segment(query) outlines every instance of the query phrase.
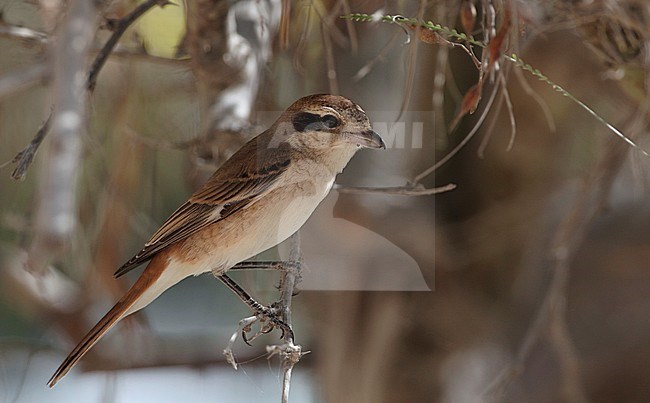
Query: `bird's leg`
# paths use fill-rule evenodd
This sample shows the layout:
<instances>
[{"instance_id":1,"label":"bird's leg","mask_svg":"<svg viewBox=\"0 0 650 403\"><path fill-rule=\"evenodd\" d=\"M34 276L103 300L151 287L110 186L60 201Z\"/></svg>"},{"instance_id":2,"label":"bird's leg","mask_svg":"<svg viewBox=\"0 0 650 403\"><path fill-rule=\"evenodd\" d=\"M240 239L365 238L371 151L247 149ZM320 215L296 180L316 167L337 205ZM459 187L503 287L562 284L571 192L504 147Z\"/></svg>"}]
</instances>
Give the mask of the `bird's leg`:
<instances>
[{"instance_id":1,"label":"bird's leg","mask_svg":"<svg viewBox=\"0 0 650 403\"><path fill-rule=\"evenodd\" d=\"M241 262L232 267L230 270L277 270L283 272L293 272L296 276L299 283L301 278L300 274L304 266L304 262L289 260L287 261L249 261ZM277 287L278 289L282 289L282 281ZM294 291L293 296L297 295L298 291Z\"/></svg>"},{"instance_id":2,"label":"bird's leg","mask_svg":"<svg viewBox=\"0 0 650 403\"><path fill-rule=\"evenodd\" d=\"M249 306L259 319L268 318L270 326L266 326L261 329L260 333L256 334L251 340L253 339L262 333L268 333L275 327L281 328L282 334L283 339L287 333L293 342L294 336L291 327L282 320L278 314L279 310L275 303L268 307L261 304L255 300L244 290L226 274L216 275L216 277L236 294L245 304ZM250 330L250 326L242 328L242 337L245 343L250 345L249 340L246 336L246 332Z\"/></svg>"},{"instance_id":3,"label":"bird's leg","mask_svg":"<svg viewBox=\"0 0 650 403\"><path fill-rule=\"evenodd\" d=\"M283 263L285 262L279 261L245 261L237 264L233 266L230 270L277 270L281 271L284 270Z\"/></svg>"},{"instance_id":4,"label":"bird's leg","mask_svg":"<svg viewBox=\"0 0 650 403\"><path fill-rule=\"evenodd\" d=\"M285 271L298 270L302 263L298 261L244 261L246 262L241 262L233 266L230 270L272 270Z\"/></svg>"}]
</instances>

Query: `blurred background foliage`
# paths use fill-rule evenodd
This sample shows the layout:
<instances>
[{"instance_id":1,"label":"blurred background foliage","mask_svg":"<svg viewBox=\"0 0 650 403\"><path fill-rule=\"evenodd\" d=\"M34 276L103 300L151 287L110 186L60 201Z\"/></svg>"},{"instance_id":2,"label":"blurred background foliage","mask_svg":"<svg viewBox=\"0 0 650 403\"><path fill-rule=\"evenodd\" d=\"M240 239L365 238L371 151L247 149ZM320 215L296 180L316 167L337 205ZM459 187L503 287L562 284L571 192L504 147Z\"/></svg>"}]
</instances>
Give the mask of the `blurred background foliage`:
<instances>
[{"instance_id":1,"label":"blurred background foliage","mask_svg":"<svg viewBox=\"0 0 650 403\"><path fill-rule=\"evenodd\" d=\"M65 353L126 289L129 279L114 280L111 273L135 252L165 218L243 141L264 129L293 100L314 92L341 93L363 106L373 122L424 121L423 148L393 147L383 153L360 152L336 183L360 186L402 186L443 157L475 127L491 93L504 89L487 78L479 109L449 131L466 93L478 81L478 69L460 48L422 42L411 28L382 23L354 22L337 17L351 12L412 17L462 29L458 14L468 1L293 1L279 24L288 32L286 46L274 30L272 55L260 70L250 123L236 131L211 129L195 66L187 51L186 9L180 4L152 9L128 30L99 76L97 87L89 98L78 189L78 224L67 249L48 265L60 276L53 290L25 271L24 264L33 234L39 182L46 154L40 151L22 183L10 179L12 164L4 164L0 175L0 401L278 401L279 382L276 361L264 359L264 344L275 342L275 333L251 347L237 347L244 371L232 372L220 354L238 320L248 314L246 307L209 275L187 279L105 339L77 370L50 392L44 383ZM456 190L434 196L411 197L381 194L335 194L336 204L304 229L322 240L335 216L377 233L414 260L431 292L303 290L293 301L297 341L310 351L295 370L293 401L446 401L643 401L649 399L650 275L648 271L650 212L646 204L648 158L630 147L574 103L503 59L500 65L512 107L498 94L476 136L422 185L456 183ZM485 39L482 22L493 6L498 29L508 8L514 21L506 45L649 151L647 138L648 6L641 0L493 1L474 1L478 13L474 36ZM29 142L50 113L52 95L46 78L0 97L0 162L10 161ZM13 35L4 28L21 27L51 33L41 1L1 0L0 80L48 60L47 44ZM345 238L350 250L341 251L324 241L317 249L344 265L348 253L364 250L358 273L373 273L373 247L366 240ZM233 276L262 301L274 301L277 274L239 273ZM123 18L137 4L131 1L101 2L102 21ZM242 36L269 23L240 25ZM97 50L111 33L100 29L95 44ZM508 147L512 133L511 116L516 123L513 148Z\"/></svg>"}]
</instances>

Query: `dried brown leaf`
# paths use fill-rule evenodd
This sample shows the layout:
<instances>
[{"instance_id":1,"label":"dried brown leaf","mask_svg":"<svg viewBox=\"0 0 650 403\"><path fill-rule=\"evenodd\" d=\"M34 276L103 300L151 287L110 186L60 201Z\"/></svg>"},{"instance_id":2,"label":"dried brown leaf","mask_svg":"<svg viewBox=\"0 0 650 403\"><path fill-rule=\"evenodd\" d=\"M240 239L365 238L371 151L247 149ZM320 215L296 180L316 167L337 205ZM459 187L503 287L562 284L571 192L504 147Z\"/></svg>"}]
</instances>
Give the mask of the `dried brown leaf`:
<instances>
[{"instance_id":1,"label":"dried brown leaf","mask_svg":"<svg viewBox=\"0 0 650 403\"><path fill-rule=\"evenodd\" d=\"M501 56L505 39L511 27L510 10L506 8L503 20L501 26L497 32L488 45L489 57L488 65L487 69L487 73L491 72L494 67Z\"/></svg>"},{"instance_id":2,"label":"dried brown leaf","mask_svg":"<svg viewBox=\"0 0 650 403\"><path fill-rule=\"evenodd\" d=\"M453 130L464 116L467 114L473 114L476 110L481 99L482 95L482 83L480 82L470 88L464 96L461 105L461 107L450 126L450 130Z\"/></svg>"},{"instance_id":3,"label":"dried brown leaf","mask_svg":"<svg viewBox=\"0 0 650 403\"><path fill-rule=\"evenodd\" d=\"M465 33L468 35L471 35L475 25L477 15L477 11L474 3L470 0L463 0L461 3L460 12L460 16L461 24Z\"/></svg>"}]
</instances>

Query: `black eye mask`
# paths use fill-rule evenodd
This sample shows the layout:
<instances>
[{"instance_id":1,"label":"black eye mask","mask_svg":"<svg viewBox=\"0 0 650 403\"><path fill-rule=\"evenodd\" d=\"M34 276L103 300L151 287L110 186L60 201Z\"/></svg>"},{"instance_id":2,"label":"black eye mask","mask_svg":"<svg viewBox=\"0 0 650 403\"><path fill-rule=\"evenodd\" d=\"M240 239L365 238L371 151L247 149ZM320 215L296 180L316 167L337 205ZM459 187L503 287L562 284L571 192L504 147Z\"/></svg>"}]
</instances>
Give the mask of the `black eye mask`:
<instances>
[{"instance_id":1,"label":"black eye mask","mask_svg":"<svg viewBox=\"0 0 650 403\"><path fill-rule=\"evenodd\" d=\"M305 112L299 112L294 115L292 122L294 129L298 132L322 130L332 129L340 125L341 123L339 119L333 115L327 114L323 116L316 114Z\"/></svg>"}]
</instances>

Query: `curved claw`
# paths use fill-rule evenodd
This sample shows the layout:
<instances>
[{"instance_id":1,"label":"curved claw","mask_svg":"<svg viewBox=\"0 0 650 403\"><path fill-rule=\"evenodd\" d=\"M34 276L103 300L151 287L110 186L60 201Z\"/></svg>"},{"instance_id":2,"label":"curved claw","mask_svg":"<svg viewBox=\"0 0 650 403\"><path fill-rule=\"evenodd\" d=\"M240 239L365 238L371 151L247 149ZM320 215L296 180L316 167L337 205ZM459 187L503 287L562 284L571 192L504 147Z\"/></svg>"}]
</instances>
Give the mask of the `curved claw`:
<instances>
[{"instance_id":1,"label":"curved claw","mask_svg":"<svg viewBox=\"0 0 650 403\"><path fill-rule=\"evenodd\" d=\"M281 330L281 337L283 340L288 333L291 342L295 341L294 340L294 335L293 331L290 326L283 321L277 318L273 318L272 320L273 324Z\"/></svg>"},{"instance_id":2,"label":"curved claw","mask_svg":"<svg viewBox=\"0 0 650 403\"><path fill-rule=\"evenodd\" d=\"M260 307L256 316L260 324L264 323L259 331L250 338L247 336L247 332L251 331L250 326L243 328L241 334L242 339L247 345L252 346L251 342L256 339L259 335L270 333L273 329L278 328L281 330L281 338L286 339L287 334L292 343L294 340L294 333L290 326L277 316L274 310L274 306L269 307Z\"/></svg>"},{"instance_id":3,"label":"curved claw","mask_svg":"<svg viewBox=\"0 0 650 403\"><path fill-rule=\"evenodd\" d=\"M242 330L242 332L241 336L244 343L251 347L252 347L252 345L249 341L247 337L246 332L245 330Z\"/></svg>"}]
</instances>

